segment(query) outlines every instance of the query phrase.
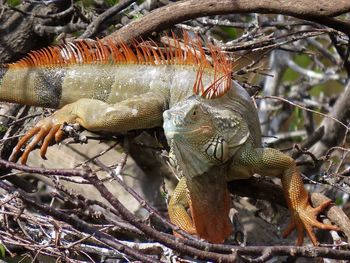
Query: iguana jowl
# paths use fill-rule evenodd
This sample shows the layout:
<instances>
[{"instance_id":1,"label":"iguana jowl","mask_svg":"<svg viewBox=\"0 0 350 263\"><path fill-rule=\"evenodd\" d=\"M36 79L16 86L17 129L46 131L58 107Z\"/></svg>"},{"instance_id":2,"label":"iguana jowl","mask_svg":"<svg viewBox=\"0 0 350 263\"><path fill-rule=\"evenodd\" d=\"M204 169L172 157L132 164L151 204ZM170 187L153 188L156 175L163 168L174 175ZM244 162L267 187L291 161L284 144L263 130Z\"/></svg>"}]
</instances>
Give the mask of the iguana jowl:
<instances>
[{"instance_id":1,"label":"iguana jowl","mask_svg":"<svg viewBox=\"0 0 350 263\"><path fill-rule=\"evenodd\" d=\"M5 66L1 70L0 100L30 105L54 108L60 108L52 116L42 120L23 137L14 149L11 160L21 157L21 163L26 164L29 153L42 141L40 153L44 157L49 144L61 141L64 135L61 129L63 123L77 123L88 130L97 131L117 132L162 126L164 116L164 130L172 149L172 153L184 175L171 197L169 205L170 220L182 229L213 242L222 242L231 234L231 225L228 218L230 203L229 195L226 185L227 180L250 177L256 172L261 174L281 177L287 202L292 213L292 222L286 233L290 233L295 227L298 232L298 244L302 243L305 228L313 243L317 243L311 227L337 230L337 227L321 224L316 219L316 215L330 203L325 203L317 208L312 208L293 159L276 150L261 148L261 136L256 110L247 93L238 84L231 81L231 65L222 53L211 47L211 64L206 57L202 46L196 41L191 41L184 35L185 49L181 49L179 41L174 39L175 47L166 46L163 50L152 43L135 43L130 47L124 44L104 43L99 41L92 43L83 41L33 52L19 62ZM186 212L187 206L191 208L191 217ZM25 146L24 154L19 151Z\"/></svg>"}]
</instances>

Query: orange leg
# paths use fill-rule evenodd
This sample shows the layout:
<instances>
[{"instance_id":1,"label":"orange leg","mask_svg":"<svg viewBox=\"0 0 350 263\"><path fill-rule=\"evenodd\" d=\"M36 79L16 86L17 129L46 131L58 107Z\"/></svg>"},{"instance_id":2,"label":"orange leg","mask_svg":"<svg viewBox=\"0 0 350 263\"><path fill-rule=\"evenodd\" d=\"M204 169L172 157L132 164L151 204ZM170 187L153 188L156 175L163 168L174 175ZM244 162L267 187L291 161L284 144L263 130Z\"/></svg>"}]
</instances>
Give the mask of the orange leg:
<instances>
[{"instance_id":1,"label":"orange leg","mask_svg":"<svg viewBox=\"0 0 350 263\"><path fill-rule=\"evenodd\" d=\"M256 172L268 176L276 176L281 178L285 196L291 215L291 222L283 234L284 237L288 236L295 228L297 232L297 245L302 245L304 237L304 229L314 245L318 245L319 244L313 231L313 227L322 229L333 230L338 230L340 229L336 226L324 224L317 221L317 215L325 209L331 203L328 201L315 208L313 208L310 203L308 194L304 187L299 171L293 159L277 150L268 148L256 148L256 149L247 147L242 153L239 162L247 167L251 168Z\"/></svg>"},{"instance_id":2,"label":"orange leg","mask_svg":"<svg viewBox=\"0 0 350 263\"><path fill-rule=\"evenodd\" d=\"M43 141L43 142L40 148L40 153L41 157L45 159L45 155L48 147L54 141L57 143L61 141L64 137L64 133L61 129L62 125L60 124L53 124L50 120L50 118L46 118L39 122L36 126L31 129L22 137L14 148L10 157L10 161L16 161L20 158L22 164L26 164L29 155L39 143ZM19 156L22 147L26 146L25 147L23 154Z\"/></svg>"}]
</instances>

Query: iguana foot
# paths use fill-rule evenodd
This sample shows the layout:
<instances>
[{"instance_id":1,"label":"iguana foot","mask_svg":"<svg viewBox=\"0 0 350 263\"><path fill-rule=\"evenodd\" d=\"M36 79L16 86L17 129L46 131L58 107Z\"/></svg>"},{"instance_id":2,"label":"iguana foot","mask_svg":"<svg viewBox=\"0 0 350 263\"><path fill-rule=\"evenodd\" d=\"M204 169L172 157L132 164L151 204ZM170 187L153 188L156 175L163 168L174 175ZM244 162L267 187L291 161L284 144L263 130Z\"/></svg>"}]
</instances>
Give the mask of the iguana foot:
<instances>
[{"instance_id":1,"label":"iguana foot","mask_svg":"<svg viewBox=\"0 0 350 263\"><path fill-rule=\"evenodd\" d=\"M315 246L320 245L312 229L314 227L327 230L332 230L339 231L340 229L336 226L324 224L317 221L317 215L330 205L331 201L332 200L326 201L319 206L314 208L308 203L306 207L300 207L296 210L293 211L292 218L291 222L283 233L283 237L287 237L295 228L297 231L297 236L298 234L296 245L300 246L303 244L304 234L304 228L312 242Z\"/></svg>"},{"instance_id":2,"label":"iguana foot","mask_svg":"<svg viewBox=\"0 0 350 263\"><path fill-rule=\"evenodd\" d=\"M25 165L27 161L29 155L31 151L42 142L40 149L40 156L44 159L49 145L55 143L61 142L64 137L64 133L62 129L64 123L68 122L73 121L73 118L68 118L60 113L58 110L55 114L40 121L22 137L14 148L10 157L10 161L16 162L20 157L21 161L21 164ZM25 146L24 152L21 155L21 149Z\"/></svg>"}]
</instances>

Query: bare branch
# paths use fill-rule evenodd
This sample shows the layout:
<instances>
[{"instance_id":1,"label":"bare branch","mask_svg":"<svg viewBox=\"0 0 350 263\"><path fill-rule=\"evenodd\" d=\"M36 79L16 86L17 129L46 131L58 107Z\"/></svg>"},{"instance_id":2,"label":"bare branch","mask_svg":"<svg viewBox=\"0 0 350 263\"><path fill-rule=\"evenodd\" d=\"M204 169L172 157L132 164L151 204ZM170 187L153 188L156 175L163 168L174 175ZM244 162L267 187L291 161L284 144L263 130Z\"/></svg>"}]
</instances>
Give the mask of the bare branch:
<instances>
[{"instance_id":1,"label":"bare branch","mask_svg":"<svg viewBox=\"0 0 350 263\"><path fill-rule=\"evenodd\" d=\"M126 42L130 40L141 36L144 37L167 28L177 23L203 16L222 14L245 13L263 13L284 14L316 22L328 26L345 33L350 34L350 24L342 21L330 18L350 11L350 2L346 0L331 1L321 0L316 2L312 0L284 1L279 1L275 0L269 1L235 0L237 1L227 0L220 1L212 0L205 0L201 1L191 0L184 0L155 10L149 14L131 23L105 38Z\"/></svg>"},{"instance_id":2,"label":"bare branch","mask_svg":"<svg viewBox=\"0 0 350 263\"><path fill-rule=\"evenodd\" d=\"M348 82L342 95L338 99L333 108L329 114L330 118L325 118L322 122L320 126L324 128L324 134L321 140L311 147L310 150L312 152L318 157L322 155L330 148L337 145L343 141L345 137L344 136L348 133L349 127L343 123L349 118L350 110L350 82Z\"/></svg>"},{"instance_id":3,"label":"bare branch","mask_svg":"<svg viewBox=\"0 0 350 263\"><path fill-rule=\"evenodd\" d=\"M119 12L128 6L136 1L137 0L122 0L117 4L107 10L100 15L87 27L85 31L79 38L82 39L95 37L98 31L101 26L105 21Z\"/></svg>"}]
</instances>

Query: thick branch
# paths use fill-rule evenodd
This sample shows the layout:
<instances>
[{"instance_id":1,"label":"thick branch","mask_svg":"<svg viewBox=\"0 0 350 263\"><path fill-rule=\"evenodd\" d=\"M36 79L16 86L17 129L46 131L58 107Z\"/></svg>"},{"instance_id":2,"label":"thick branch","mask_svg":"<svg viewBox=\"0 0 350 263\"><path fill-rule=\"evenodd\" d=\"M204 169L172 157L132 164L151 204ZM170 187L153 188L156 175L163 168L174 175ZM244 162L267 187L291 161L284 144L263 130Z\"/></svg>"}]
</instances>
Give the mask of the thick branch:
<instances>
[{"instance_id":1,"label":"thick branch","mask_svg":"<svg viewBox=\"0 0 350 263\"><path fill-rule=\"evenodd\" d=\"M50 44L54 38L54 34L50 33L39 36L35 29L36 25L45 25L56 26L65 22L65 19L69 19L71 15L71 12L64 12L69 9L70 1L65 0L63 1L53 1L49 4L39 3L41 4L29 3L25 3L19 7L16 11L6 11L0 18L0 59L1 63L15 61L31 50L44 47ZM55 14L64 14L60 17L55 17ZM51 13L51 17L46 15Z\"/></svg>"},{"instance_id":2,"label":"thick branch","mask_svg":"<svg viewBox=\"0 0 350 263\"><path fill-rule=\"evenodd\" d=\"M203 16L234 13L250 13L283 14L321 23L329 26L343 32L350 34L350 24L330 18L350 11L350 1L346 0L331 1L325 0L314 1L312 0L295 0L297 1L285 0L281 1L277 0L266 1L252 0L224 0L220 1L214 0L205 0L201 1L191 0L184 0L159 8L139 19L131 23L107 37L109 39L113 39L126 42L137 37L150 35L153 31L160 31L169 27L177 23Z\"/></svg>"},{"instance_id":3,"label":"thick branch","mask_svg":"<svg viewBox=\"0 0 350 263\"><path fill-rule=\"evenodd\" d=\"M123 0L125 1L121 1L117 4L107 10L100 15L87 27L85 31L79 38L80 39L90 38L95 37L99 29L104 22L125 8L135 1L136 0Z\"/></svg>"},{"instance_id":4,"label":"thick branch","mask_svg":"<svg viewBox=\"0 0 350 263\"><path fill-rule=\"evenodd\" d=\"M333 222L340 227L349 240L350 238L350 220L346 215L343 210L335 205L331 205L325 212L326 216ZM318 206L322 203L326 201L329 201L330 199L319 193L313 193L311 196L311 200L314 206Z\"/></svg>"},{"instance_id":5,"label":"thick branch","mask_svg":"<svg viewBox=\"0 0 350 263\"><path fill-rule=\"evenodd\" d=\"M332 119L328 118L324 118L320 126L320 127L324 126L324 134L321 140L315 144L309 149L314 155L318 157L324 155L330 148L340 144L344 138L347 131L343 126L336 122ZM338 98L329 115L330 116L340 121L345 123L350 116L350 80L345 87L344 92Z\"/></svg>"}]
</instances>

